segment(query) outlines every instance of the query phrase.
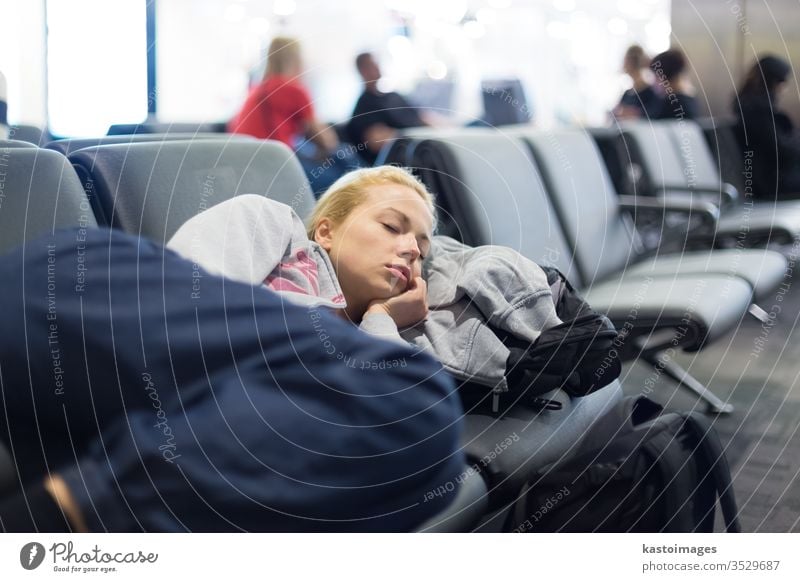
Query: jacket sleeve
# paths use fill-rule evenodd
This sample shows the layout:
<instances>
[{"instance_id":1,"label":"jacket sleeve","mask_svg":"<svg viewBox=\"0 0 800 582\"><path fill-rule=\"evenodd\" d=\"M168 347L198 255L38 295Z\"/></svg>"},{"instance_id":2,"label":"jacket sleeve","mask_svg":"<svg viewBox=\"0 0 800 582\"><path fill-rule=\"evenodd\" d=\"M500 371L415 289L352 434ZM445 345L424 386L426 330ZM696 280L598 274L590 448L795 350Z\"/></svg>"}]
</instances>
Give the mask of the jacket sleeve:
<instances>
[{"instance_id":1,"label":"jacket sleeve","mask_svg":"<svg viewBox=\"0 0 800 582\"><path fill-rule=\"evenodd\" d=\"M373 313L365 316L359 326L360 329L376 337L387 340L400 342L405 345L406 343L399 334L397 326L392 318L388 314L378 313Z\"/></svg>"}]
</instances>

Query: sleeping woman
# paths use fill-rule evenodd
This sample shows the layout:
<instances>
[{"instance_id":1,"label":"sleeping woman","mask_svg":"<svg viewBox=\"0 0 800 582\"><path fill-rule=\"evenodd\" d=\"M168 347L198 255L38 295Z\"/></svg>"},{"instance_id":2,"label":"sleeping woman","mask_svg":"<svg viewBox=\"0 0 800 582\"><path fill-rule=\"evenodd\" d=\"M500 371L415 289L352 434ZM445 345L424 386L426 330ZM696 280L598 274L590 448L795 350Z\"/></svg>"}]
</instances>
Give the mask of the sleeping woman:
<instances>
[{"instance_id":1,"label":"sleeping woman","mask_svg":"<svg viewBox=\"0 0 800 582\"><path fill-rule=\"evenodd\" d=\"M510 335L531 346L542 331L562 323L557 316L547 275L539 266L509 248L498 246L468 247L448 237L435 236L436 218L432 195L409 171L397 167L385 166L357 170L340 178L318 201L305 227L290 206L256 195L241 195L213 207L188 220L166 245L211 273L254 285L264 285L288 300L310 306L328 306L370 335L411 344L435 356L449 374L460 380L479 383L494 391L506 391L510 350L502 338Z\"/></svg>"},{"instance_id":2,"label":"sleeping woman","mask_svg":"<svg viewBox=\"0 0 800 582\"><path fill-rule=\"evenodd\" d=\"M389 339L400 339L398 330L424 320L428 312L426 283L422 278L422 262L429 251L436 221L433 198L424 186L406 170L389 166L354 171L339 179L319 200L305 228L289 206L255 195L240 196L217 205L191 219L178 230L167 246L212 273L252 284L261 283L291 300L308 305L326 305L367 332Z\"/></svg>"}]
</instances>

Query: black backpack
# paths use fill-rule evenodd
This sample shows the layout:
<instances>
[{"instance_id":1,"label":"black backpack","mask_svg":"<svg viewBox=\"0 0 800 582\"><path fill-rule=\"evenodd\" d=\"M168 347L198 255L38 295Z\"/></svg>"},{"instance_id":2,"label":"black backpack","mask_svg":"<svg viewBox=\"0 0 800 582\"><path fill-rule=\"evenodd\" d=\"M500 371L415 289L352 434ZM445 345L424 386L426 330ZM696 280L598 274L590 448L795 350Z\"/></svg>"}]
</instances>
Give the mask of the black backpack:
<instances>
[{"instance_id":1,"label":"black backpack","mask_svg":"<svg viewBox=\"0 0 800 582\"><path fill-rule=\"evenodd\" d=\"M462 400L470 412L491 406L491 412L495 414L517 404L553 409L562 407L557 401L540 398L544 394L560 388L572 396L584 396L606 386L619 377L621 366L616 348L618 333L607 317L594 311L577 293L561 272L554 268L543 265L551 290L556 312L563 323L543 331L534 343L529 343L495 328L491 328L510 351L506 365L507 392L488 393L486 386L468 382L459 384Z\"/></svg>"},{"instance_id":2,"label":"black backpack","mask_svg":"<svg viewBox=\"0 0 800 582\"><path fill-rule=\"evenodd\" d=\"M738 511L732 487L730 471L718 436L705 417L698 413L664 412L661 406L642 396L626 398L593 425L583 442L577 455L542 468L524 486L511 506L505 524L507 532L713 532L716 505L719 500L727 532L739 532Z\"/></svg>"}]
</instances>

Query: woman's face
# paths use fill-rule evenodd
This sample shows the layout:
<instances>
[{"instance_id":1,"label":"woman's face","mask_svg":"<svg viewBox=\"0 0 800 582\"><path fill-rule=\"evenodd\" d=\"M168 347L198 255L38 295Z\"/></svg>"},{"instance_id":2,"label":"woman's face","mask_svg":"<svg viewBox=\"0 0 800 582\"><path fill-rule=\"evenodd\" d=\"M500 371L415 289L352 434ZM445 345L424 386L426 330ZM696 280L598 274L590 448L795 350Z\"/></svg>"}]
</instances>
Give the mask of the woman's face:
<instances>
[{"instance_id":1,"label":"woman's face","mask_svg":"<svg viewBox=\"0 0 800 582\"><path fill-rule=\"evenodd\" d=\"M314 239L328 251L348 305L348 309L365 310L371 301L388 298L401 294L415 277L421 276L421 261L429 252L432 233L432 216L421 196L412 189L401 185L388 184L370 187L365 200L348 215L341 224L336 225L324 218L320 221Z\"/></svg>"}]
</instances>

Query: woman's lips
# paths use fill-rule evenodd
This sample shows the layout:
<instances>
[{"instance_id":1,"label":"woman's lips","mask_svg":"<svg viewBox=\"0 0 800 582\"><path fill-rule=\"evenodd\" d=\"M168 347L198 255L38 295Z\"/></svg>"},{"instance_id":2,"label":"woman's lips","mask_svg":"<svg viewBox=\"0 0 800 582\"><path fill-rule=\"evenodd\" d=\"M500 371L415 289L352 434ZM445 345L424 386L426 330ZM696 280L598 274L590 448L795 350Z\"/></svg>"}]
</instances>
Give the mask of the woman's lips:
<instances>
[{"instance_id":1,"label":"woman's lips","mask_svg":"<svg viewBox=\"0 0 800 582\"><path fill-rule=\"evenodd\" d=\"M409 281L409 272L406 267L391 265L387 265L387 269L398 279L405 285L407 285Z\"/></svg>"}]
</instances>

